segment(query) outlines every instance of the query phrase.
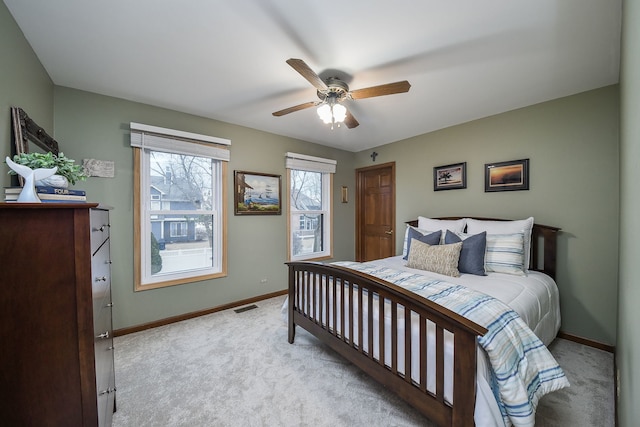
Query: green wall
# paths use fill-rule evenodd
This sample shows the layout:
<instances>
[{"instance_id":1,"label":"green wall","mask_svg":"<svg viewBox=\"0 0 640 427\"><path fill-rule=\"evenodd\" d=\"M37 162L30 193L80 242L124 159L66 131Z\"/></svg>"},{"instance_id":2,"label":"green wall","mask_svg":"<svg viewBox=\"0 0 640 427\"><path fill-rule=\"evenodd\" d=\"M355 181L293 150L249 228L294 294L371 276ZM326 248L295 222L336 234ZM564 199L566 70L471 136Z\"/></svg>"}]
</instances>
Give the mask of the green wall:
<instances>
[{"instance_id":1,"label":"green wall","mask_svg":"<svg viewBox=\"0 0 640 427\"><path fill-rule=\"evenodd\" d=\"M639 351L627 323L639 316L629 302L640 300L630 272L639 250L632 237L617 241L621 202L623 225L637 216L637 203L632 187L623 184L638 182L638 85L629 76L623 84L623 114L627 118L622 138L623 162L619 164L619 86L613 86L521 109L375 148L378 164L395 160L397 177L397 230L402 230L403 221L417 216L466 215L520 218L533 214L537 222L561 227L558 279L565 332L616 345L616 332L625 355L620 353L621 369L628 372ZM0 106L6 113L0 116L0 154L3 158L11 151L9 105L22 106L37 122L55 136L65 154L75 159L92 158L116 161L116 178L92 178L82 184L93 200L113 206L115 328L123 328L285 289L286 215L267 217L235 217L229 205L229 274L228 278L133 293L133 238L132 159L127 126L133 121L232 139L232 157L229 169L229 191L233 170L237 169L285 175L284 152L293 151L338 159L338 171L334 180L335 236L334 252L336 259L351 259L354 255L354 203L340 204L338 189L344 184L354 191L354 168L372 165L370 150L355 154L195 116L61 87L55 88L4 5L0 3L0 51L5 59L0 64ZM485 163L523 158L531 158L531 190L505 193L484 193L483 168ZM433 192L432 167L462 161L468 164L468 189ZM619 246L620 250L621 294L620 331L616 331ZM637 33L631 34L626 24L626 52L638 47ZM637 75L639 66L627 56L626 76ZM10 184L8 175L2 173L2 186ZM402 233L397 234L397 249L401 248ZM635 15L624 20L638 20L637 5Z\"/></svg>"},{"instance_id":2,"label":"green wall","mask_svg":"<svg viewBox=\"0 0 640 427\"><path fill-rule=\"evenodd\" d=\"M637 224L640 213L639 183L640 179L640 85L640 26L640 2L633 0L623 0L622 62L621 71L621 171L620 268L620 276L618 330L617 365L619 372L619 388L618 413L620 427L636 426L640 417L640 406L638 402L640 394L640 335L637 330L640 323L640 311L637 306L640 299L640 281L638 277L638 260L640 260L640 229Z\"/></svg>"},{"instance_id":3,"label":"green wall","mask_svg":"<svg viewBox=\"0 0 640 427\"><path fill-rule=\"evenodd\" d=\"M611 345L616 343L619 189L618 166L618 85L596 90L513 111L375 148L378 153L377 163L396 161L397 211L397 230L403 230L403 221L417 216L466 215L517 218L533 215L537 222L560 227L558 284L560 288L564 331ZM370 150L354 154L216 121L118 99L60 87L55 87L55 136L67 155L75 159L92 158L116 161L116 178L92 178L81 186L87 189L91 199L114 207L113 218L115 328L123 328L285 289L286 271L282 265L286 257L286 217L235 217L229 209L229 278L142 292L133 293L132 232L133 225L132 162L128 126L131 121L207 134L232 140L229 186L234 169L285 175L284 152L294 151L337 159L339 167L334 181L335 233L334 251L336 259L352 259L354 255L354 203L339 204L339 187L345 185L354 190L354 167L371 166ZM529 191L484 193L484 163L529 157L531 171ZM432 167L461 161L467 161L468 189L433 192ZM396 248L402 248L402 233L398 233Z\"/></svg>"},{"instance_id":4,"label":"green wall","mask_svg":"<svg viewBox=\"0 0 640 427\"><path fill-rule=\"evenodd\" d=\"M404 230L403 222L418 216L437 216L462 215L519 219L534 215L536 222L563 228L559 238L559 268L557 280L560 290L563 331L612 345L616 342L619 192L618 161L618 85L600 89L501 114L375 148L378 153L377 163L396 161L396 230ZM484 193L484 164L523 158L530 158L530 191ZM467 161L467 189L433 192L433 167ZM370 156L372 149L357 154L356 167L373 165ZM396 235L396 248L401 251L403 232Z\"/></svg>"},{"instance_id":5,"label":"green wall","mask_svg":"<svg viewBox=\"0 0 640 427\"><path fill-rule=\"evenodd\" d=\"M23 108L27 114L49 133L53 135L53 83L46 72L3 2L0 2L0 73L0 159L3 165L6 157L11 155L11 147L13 143L11 136L11 120L10 107L14 106ZM0 187L9 186L11 182L6 165L0 174Z\"/></svg>"},{"instance_id":6,"label":"green wall","mask_svg":"<svg viewBox=\"0 0 640 427\"><path fill-rule=\"evenodd\" d=\"M79 160L89 158L115 161L115 178L91 178L77 186L87 190L88 198L113 207L111 223L114 314L114 328L118 329L217 306L286 289L287 283L286 257L287 251L287 233L286 198L283 198L283 214L278 216L233 216L233 170L242 170L283 175L283 194L286 188L285 153L289 151L338 160L337 172L334 177L334 256L339 259L354 259L354 203L340 204L340 186L345 185L354 190L353 153L338 150L217 121L141 104L62 87L55 87L55 136L67 156ZM228 277L195 283L139 292L133 292L133 171L132 150L129 144L129 122L135 122L231 139L231 159L228 170ZM263 279L267 279L267 283L259 283Z\"/></svg>"}]
</instances>

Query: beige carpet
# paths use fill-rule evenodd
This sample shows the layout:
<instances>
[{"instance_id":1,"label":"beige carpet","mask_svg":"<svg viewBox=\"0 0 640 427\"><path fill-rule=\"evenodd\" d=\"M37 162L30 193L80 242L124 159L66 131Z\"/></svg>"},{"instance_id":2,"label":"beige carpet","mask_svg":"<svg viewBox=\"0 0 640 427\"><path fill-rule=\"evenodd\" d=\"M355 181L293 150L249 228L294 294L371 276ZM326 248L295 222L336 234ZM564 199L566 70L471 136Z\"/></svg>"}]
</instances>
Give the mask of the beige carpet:
<instances>
[{"instance_id":1,"label":"beige carpet","mask_svg":"<svg viewBox=\"0 0 640 427\"><path fill-rule=\"evenodd\" d=\"M258 308L239 313L229 310L138 333L116 338L116 361L117 410L113 423L113 427L178 426L431 426L423 416L298 327L295 344L287 343L287 328L279 312L285 297L277 297L257 303ZM572 387L544 396L539 405L536 426L614 426L613 356L608 353L558 338L550 348L568 377Z\"/></svg>"}]
</instances>

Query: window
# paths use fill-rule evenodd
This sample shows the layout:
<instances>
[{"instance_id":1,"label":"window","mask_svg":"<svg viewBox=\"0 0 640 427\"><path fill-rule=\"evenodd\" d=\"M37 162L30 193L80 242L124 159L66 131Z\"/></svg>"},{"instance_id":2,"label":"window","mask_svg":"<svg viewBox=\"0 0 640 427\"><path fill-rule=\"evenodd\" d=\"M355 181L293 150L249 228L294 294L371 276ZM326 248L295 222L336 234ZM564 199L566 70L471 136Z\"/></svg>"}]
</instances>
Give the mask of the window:
<instances>
[{"instance_id":1,"label":"window","mask_svg":"<svg viewBox=\"0 0 640 427\"><path fill-rule=\"evenodd\" d=\"M131 144L134 150L136 184L135 197L135 290L143 290L226 276L226 234L224 230L226 223L227 200L226 193L226 172L229 150L220 144L228 145L230 141L217 138L131 123Z\"/></svg>"},{"instance_id":2,"label":"window","mask_svg":"<svg viewBox=\"0 0 640 427\"><path fill-rule=\"evenodd\" d=\"M293 261L313 259L328 258L332 257L332 228L331 223L332 175L335 171L336 164L334 160L325 159L292 153L287 153L286 161L289 199L288 210L290 219L288 232L289 240L289 259Z\"/></svg>"},{"instance_id":3,"label":"window","mask_svg":"<svg viewBox=\"0 0 640 427\"><path fill-rule=\"evenodd\" d=\"M177 237L188 237L187 232L188 228L187 226L187 222L171 222L170 225L171 232L171 236L172 238ZM204 223L199 225L204 226Z\"/></svg>"}]
</instances>

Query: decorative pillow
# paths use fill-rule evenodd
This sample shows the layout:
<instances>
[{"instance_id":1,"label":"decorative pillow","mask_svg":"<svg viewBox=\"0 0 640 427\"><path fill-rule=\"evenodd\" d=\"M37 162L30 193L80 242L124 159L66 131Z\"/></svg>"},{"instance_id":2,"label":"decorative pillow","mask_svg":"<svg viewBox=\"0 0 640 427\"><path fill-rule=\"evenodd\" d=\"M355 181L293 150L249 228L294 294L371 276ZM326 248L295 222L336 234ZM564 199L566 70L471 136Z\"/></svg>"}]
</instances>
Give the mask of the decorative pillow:
<instances>
[{"instance_id":1,"label":"decorative pillow","mask_svg":"<svg viewBox=\"0 0 640 427\"><path fill-rule=\"evenodd\" d=\"M418 218L418 228L422 229L431 230L441 230L444 232L448 229L454 231L452 232L460 233L464 232L466 222L465 218L457 220L444 220L428 218L420 216Z\"/></svg>"},{"instance_id":2,"label":"decorative pillow","mask_svg":"<svg viewBox=\"0 0 640 427\"><path fill-rule=\"evenodd\" d=\"M454 277L458 277L460 274L458 270L459 255L462 248L462 242L452 244L432 246L414 239L412 242L408 257L407 267L419 269Z\"/></svg>"},{"instance_id":3,"label":"decorative pillow","mask_svg":"<svg viewBox=\"0 0 640 427\"><path fill-rule=\"evenodd\" d=\"M485 268L487 272L494 272L525 276L523 246L524 248L524 237L523 233L517 233L513 234L487 234L486 239L486 245Z\"/></svg>"},{"instance_id":4,"label":"decorative pillow","mask_svg":"<svg viewBox=\"0 0 640 427\"><path fill-rule=\"evenodd\" d=\"M469 218L466 219L467 229L467 234L477 234L483 231L487 231L487 235L496 234L500 234L523 233L524 239L523 245L524 261L524 269L529 270L530 260L531 235L534 222L534 217L530 217L524 220L506 221L493 221L477 220Z\"/></svg>"},{"instance_id":5,"label":"decorative pillow","mask_svg":"<svg viewBox=\"0 0 640 427\"><path fill-rule=\"evenodd\" d=\"M442 232L439 230L435 232L428 234L423 234L416 229L412 228L408 230L407 249L407 254L402 258L407 260L411 245L413 239L430 245L439 245L441 238Z\"/></svg>"},{"instance_id":6,"label":"decorative pillow","mask_svg":"<svg viewBox=\"0 0 640 427\"><path fill-rule=\"evenodd\" d=\"M486 275L485 270L486 232L473 235L465 234L458 235L447 229L443 243L448 244L462 242L462 247L458 267L459 272L482 276Z\"/></svg>"},{"instance_id":7,"label":"decorative pillow","mask_svg":"<svg viewBox=\"0 0 640 427\"><path fill-rule=\"evenodd\" d=\"M407 227L405 233L403 245L403 251L402 253L403 259L407 259L408 252L409 252L408 248L410 240L409 235L410 230L413 230L418 232L422 235L424 235L432 233L436 231L437 230L430 230L422 229L407 225Z\"/></svg>"}]
</instances>

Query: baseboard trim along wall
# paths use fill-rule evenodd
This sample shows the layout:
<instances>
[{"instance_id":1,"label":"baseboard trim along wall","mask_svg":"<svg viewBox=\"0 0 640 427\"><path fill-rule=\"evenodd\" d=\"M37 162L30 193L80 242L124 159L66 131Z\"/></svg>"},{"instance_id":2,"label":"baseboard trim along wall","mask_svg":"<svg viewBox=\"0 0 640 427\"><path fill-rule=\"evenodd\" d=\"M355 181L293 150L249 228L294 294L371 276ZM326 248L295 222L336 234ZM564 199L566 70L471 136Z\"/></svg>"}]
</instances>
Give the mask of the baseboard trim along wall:
<instances>
[{"instance_id":1,"label":"baseboard trim along wall","mask_svg":"<svg viewBox=\"0 0 640 427\"><path fill-rule=\"evenodd\" d=\"M263 300L287 294L287 290L280 291L230 303L209 309L192 312L177 316L175 316L135 326L114 330L114 336L117 337L158 327L186 320L213 313L254 303Z\"/></svg>"},{"instance_id":2,"label":"baseboard trim along wall","mask_svg":"<svg viewBox=\"0 0 640 427\"><path fill-rule=\"evenodd\" d=\"M560 330L557 336L561 338L595 348L615 354L615 346L610 345L602 343L592 340L581 337L561 331Z\"/></svg>"}]
</instances>

